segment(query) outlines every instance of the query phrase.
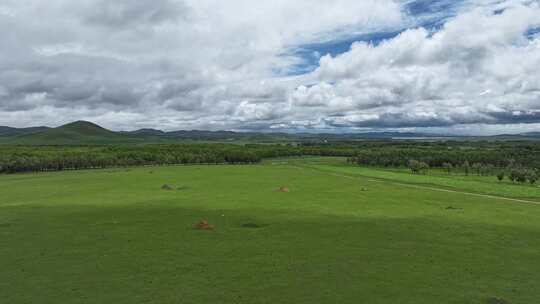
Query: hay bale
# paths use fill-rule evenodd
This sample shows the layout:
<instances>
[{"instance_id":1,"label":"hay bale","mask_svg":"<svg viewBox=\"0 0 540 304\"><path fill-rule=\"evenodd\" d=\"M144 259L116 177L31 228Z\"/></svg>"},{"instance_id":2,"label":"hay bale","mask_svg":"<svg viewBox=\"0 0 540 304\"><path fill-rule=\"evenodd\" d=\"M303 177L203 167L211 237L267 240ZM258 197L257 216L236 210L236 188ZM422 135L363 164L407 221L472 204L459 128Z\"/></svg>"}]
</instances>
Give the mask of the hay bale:
<instances>
[{"instance_id":1,"label":"hay bale","mask_svg":"<svg viewBox=\"0 0 540 304\"><path fill-rule=\"evenodd\" d=\"M278 189L278 192L287 193L291 192L290 191L290 189L288 187L282 186Z\"/></svg>"},{"instance_id":2,"label":"hay bale","mask_svg":"<svg viewBox=\"0 0 540 304\"><path fill-rule=\"evenodd\" d=\"M200 220L195 226L196 229L201 230L214 230L214 225L210 225L208 221L206 220Z\"/></svg>"}]
</instances>

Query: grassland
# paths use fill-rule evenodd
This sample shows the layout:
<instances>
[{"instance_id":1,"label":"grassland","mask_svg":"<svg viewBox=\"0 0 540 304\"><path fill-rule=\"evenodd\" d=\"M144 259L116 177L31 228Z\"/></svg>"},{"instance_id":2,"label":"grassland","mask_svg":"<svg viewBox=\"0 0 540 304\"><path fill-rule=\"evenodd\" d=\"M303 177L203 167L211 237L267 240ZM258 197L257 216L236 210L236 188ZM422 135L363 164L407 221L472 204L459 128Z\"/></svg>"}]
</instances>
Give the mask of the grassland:
<instances>
[{"instance_id":1,"label":"grassland","mask_svg":"<svg viewBox=\"0 0 540 304\"><path fill-rule=\"evenodd\" d=\"M4 303L402 303L488 303L496 298L504 299L510 303L537 303L540 296L537 286L540 276L540 206L456 193L417 189L390 182L386 175L377 183L366 169L344 167L339 159L324 161L313 159L309 162L287 161L271 161L257 166L208 166L168 167L8 175L0 175L0 294ZM193 225L203 218L216 226L214 231L193 230ZM289 194L276 191L279 186L288 186ZM171 185L174 191L161 190L163 184Z\"/></svg>"},{"instance_id":2,"label":"grassland","mask_svg":"<svg viewBox=\"0 0 540 304\"><path fill-rule=\"evenodd\" d=\"M474 193L485 194L520 199L537 201L540 202L540 186L537 184L533 185L525 184L513 183L506 179L500 183L495 176L480 176L472 174L466 176L462 173L457 173L447 174L441 169L432 169L426 174L421 174L413 175L409 169L374 168L348 165L343 158L300 158L284 160L288 165L296 165L327 172L339 173L354 177L372 178L383 181L390 181L417 185L434 186L446 189Z\"/></svg>"}]
</instances>

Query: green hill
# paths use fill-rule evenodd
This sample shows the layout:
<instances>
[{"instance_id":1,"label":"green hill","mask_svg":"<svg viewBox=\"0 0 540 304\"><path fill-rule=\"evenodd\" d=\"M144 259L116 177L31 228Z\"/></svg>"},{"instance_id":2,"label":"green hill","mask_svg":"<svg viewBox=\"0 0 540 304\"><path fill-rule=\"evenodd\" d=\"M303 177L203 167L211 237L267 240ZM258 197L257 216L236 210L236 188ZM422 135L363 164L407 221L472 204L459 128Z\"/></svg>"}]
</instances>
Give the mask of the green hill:
<instances>
[{"instance_id":1,"label":"green hill","mask_svg":"<svg viewBox=\"0 0 540 304\"><path fill-rule=\"evenodd\" d=\"M540 140L540 132L534 132L515 135L501 135L486 137L439 136L431 134L392 132L374 132L347 134L298 133L294 134L284 133L271 133L249 132L185 130L167 132L154 129L142 129L134 131L113 132L91 122L83 121L77 121L55 128L42 127L20 128L4 127L0 125L0 145L98 145L152 143L173 143L190 141L205 142L273 143L296 142L307 142L318 143L369 140L387 140L398 139L421 140L482 140L486 139L506 141L515 140Z\"/></svg>"},{"instance_id":2,"label":"green hill","mask_svg":"<svg viewBox=\"0 0 540 304\"><path fill-rule=\"evenodd\" d=\"M135 143L140 142L144 142L145 138L118 133L108 130L90 122L84 121L78 121L55 128L49 129L44 131L31 134L25 134L20 136L16 136L3 141L4 144L25 145L76 145L99 144Z\"/></svg>"},{"instance_id":3,"label":"green hill","mask_svg":"<svg viewBox=\"0 0 540 304\"><path fill-rule=\"evenodd\" d=\"M50 128L46 127L39 127L19 128L15 128L4 126L0 126L0 137L9 137L21 135L30 134L44 131Z\"/></svg>"}]
</instances>

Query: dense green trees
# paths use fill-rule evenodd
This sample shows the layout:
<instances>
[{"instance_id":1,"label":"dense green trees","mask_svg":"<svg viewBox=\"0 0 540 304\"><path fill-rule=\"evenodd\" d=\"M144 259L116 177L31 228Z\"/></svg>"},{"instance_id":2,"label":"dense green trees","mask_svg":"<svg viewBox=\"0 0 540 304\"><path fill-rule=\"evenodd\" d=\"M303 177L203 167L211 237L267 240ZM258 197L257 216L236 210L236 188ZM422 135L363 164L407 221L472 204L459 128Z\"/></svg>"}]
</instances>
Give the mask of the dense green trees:
<instances>
[{"instance_id":1,"label":"dense green trees","mask_svg":"<svg viewBox=\"0 0 540 304\"><path fill-rule=\"evenodd\" d=\"M535 184L538 180L539 176L539 174L538 170L519 167L511 167L513 168L509 168L509 170L508 179L513 182L524 183L530 183L531 185Z\"/></svg>"},{"instance_id":2,"label":"dense green trees","mask_svg":"<svg viewBox=\"0 0 540 304\"><path fill-rule=\"evenodd\" d=\"M1 148L0 153L0 173L12 173L19 172L73 170L128 166L153 165L190 164L255 163L261 160L260 156L252 151L246 151L243 147L234 145L151 145L147 146L125 146L91 147L21 147Z\"/></svg>"},{"instance_id":3,"label":"dense green trees","mask_svg":"<svg viewBox=\"0 0 540 304\"><path fill-rule=\"evenodd\" d=\"M11 147L0 147L0 173L51 171L89 169L130 166L153 165L198 164L247 164L258 163L264 158L310 155L319 156L352 156L354 149L347 146L334 147L329 145L321 146L307 144L298 146L286 145L263 145L251 144L247 145L227 144L183 144L179 145L145 145L135 146L131 145L74 147L56 146L27 147L23 146Z\"/></svg>"},{"instance_id":4,"label":"dense green trees","mask_svg":"<svg viewBox=\"0 0 540 304\"><path fill-rule=\"evenodd\" d=\"M193 144L86 146L81 147L69 146L0 146L0 173L68 170L147 165L202 164L225 164L256 163L266 158L297 156L340 156L347 157L350 164L368 166L401 168L408 167L415 173L424 173L429 168L442 168L449 174L473 174L494 176L501 172L505 172L501 180L507 177L515 182L524 182L536 183L538 179L538 172L531 169L540 168L540 143L532 142L425 142L403 141L359 141L351 142L279 144Z\"/></svg>"},{"instance_id":5,"label":"dense green trees","mask_svg":"<svg viewBox=\"0 0 540 304\"><path fill-rule=\"evenodd\" d=\"M404 167L411 169L412 173L416 174L424 172L429 168L441 168L448 174L455 173L467 175L490 176L496 176L501 182L505 177L514 182L523 183L527 182L533 184L538 181L538 172L533 168L540 168L540 143L534 142L445 142L431 143L409 142L375 144L368 148L358 150L353 157L349 158L349 162L364 166L391 167L397 168Z\"/></svg>"},{"instance_id":6,"label":"dense green trees","mask_svg":"<svg viewBox=\"0 0 540 304\"><path fill-rule=\"evenodd\" d=\"M420 142L389 142L385 143L376 142L372 143L360 143L351 161L358 164L366 166L389 167L407 167L409 160L413 159L427 164L432 168L448 168L450 164L454 171L459 170L468 174L486 174L493 175L496 168L504 168L517 164L532 168L540 168L540 143L534 142Z\"/></svg>"}]
</instances>

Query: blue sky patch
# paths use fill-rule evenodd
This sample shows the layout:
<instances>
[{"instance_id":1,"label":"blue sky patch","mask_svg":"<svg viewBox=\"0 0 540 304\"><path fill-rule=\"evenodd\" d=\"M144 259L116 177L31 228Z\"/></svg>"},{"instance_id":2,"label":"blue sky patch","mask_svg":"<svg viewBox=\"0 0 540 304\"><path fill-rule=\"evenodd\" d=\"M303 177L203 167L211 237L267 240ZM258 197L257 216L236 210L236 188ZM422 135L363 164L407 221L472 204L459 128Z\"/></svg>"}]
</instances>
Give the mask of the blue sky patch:
<instances>
[{"instance_id":1,"label":"blue sky patch","mask_svg":"<svg viewBox=\"0 0 540 304\"><path fill-rule=\"evenodd\" d=\"M539 37L540 35L540 27L536 27L528 30L525 34L525 36L529 39L534 39Z\"/></svg>"},{"instance_id":2,"label":"blue sky patch","mask_svg":"<svg viewBox=\"0 0 540 304\"><path fill-rule=\"evenodd\" d=\"M377 46L383 41L391 39L395 37L404 31L411 28L423 27L427 29L432 33L439 31L449 19L455 16L466 0L413 0L403 2L403 12L410 17L410 20L400 28L392 30L383 30L360 34L351 34L347 38L330 41L310 43L296 46L290 49L285 55L298 57L302 61L290 67L285 71L275 71L276 75L299 75L312 72L319 66L319 61L322 56L329 55L334 57L349 51L353 43L358 42L365 42Z\"/></svg>"},{"instance_id":3,"label":"blue sky patch","mask_svg":"<svg viewBox=\"0 0 540 304\"><path fill-rule=\"evenodd\" d=\"M455 13L456 9L464 0L418 0L414 1L410 1L404 5L404 10L408 13L413 16L426 15Z\"/></svg>"},{"instance_id":4,"label":"blue sky patch","mask_svg":"<svg viewBox=\"0 0 540 304\"><path fill-rule=\"evenodd\" d=\"M297 46L291 52L291 54L302 59L302 62L293 66L287 74L290 75L298 75L311 72L318 67L320 58L327 55L334 57L349 51L353 43L358 42L366 42L375 45L377 45L385 40L393 38L400 34L402 30L397 31L377 32L364 34L346 38L347 39L318 43L314 43Z\"/></svg>"}]
</instances>

